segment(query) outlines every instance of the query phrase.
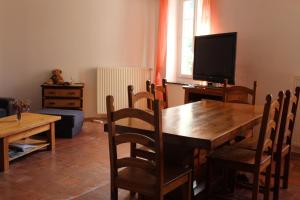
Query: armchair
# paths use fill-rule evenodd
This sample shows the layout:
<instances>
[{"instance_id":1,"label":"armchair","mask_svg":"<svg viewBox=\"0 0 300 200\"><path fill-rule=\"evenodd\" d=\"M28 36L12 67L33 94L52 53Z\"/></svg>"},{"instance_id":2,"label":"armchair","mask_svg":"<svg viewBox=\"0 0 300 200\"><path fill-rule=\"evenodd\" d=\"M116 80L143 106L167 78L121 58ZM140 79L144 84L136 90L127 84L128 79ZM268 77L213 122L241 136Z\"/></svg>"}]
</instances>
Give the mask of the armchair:
<instances>
[{"instance_id":1,"label":"armchair","mask_svg":"<svg viewBox=\"0 0 300 200\"><path fill-rule=\"evenodd\" d=\"M15 112L13 108L12 103L15 100L12 98L6 98L0 97L0 117L3 117L14 114Z\"/></svg>"}]
</instances>

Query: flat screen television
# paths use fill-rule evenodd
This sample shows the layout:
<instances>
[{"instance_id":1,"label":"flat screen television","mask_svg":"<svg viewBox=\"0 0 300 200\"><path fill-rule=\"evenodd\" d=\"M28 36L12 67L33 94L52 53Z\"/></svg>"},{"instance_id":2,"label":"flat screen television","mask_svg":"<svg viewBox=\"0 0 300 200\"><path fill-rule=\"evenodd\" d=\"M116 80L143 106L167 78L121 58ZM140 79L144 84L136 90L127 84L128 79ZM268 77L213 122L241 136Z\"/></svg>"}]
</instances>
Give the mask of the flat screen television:
<instances>
[{"instance_id":1,"label":"flat screen television","mask_svg":"<svg viewBox=\"0 0 300 200\"><path fill-rule=\"evenodd\" d=\"M194 46L194 52L193 75L193 80L201 80L216 83L223 83L224 79L228 79L228 84L234 84L235 80L235 66L236 52L236 48L237 32L230 32L232 33L210 34L212 35L197 36L195 37Z\"/></svg>"}]
</instances>

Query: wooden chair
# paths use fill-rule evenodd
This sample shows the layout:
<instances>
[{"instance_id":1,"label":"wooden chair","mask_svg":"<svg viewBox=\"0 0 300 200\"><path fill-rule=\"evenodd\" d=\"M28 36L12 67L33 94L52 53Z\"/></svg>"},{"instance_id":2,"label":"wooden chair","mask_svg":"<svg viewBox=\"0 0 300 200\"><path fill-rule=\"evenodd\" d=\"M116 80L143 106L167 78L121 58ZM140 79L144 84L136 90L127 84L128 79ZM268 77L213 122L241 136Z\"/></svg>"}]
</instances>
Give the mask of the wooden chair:
<instances>
[{"instance_id":1,"label":"wooden chair","mask_svg":"<svg viewBox=\"0 0 300 200\"><path fill-rule=\"evenodd\" d=\"M168 102L167 87L167 80L165 79L162 80L162 85L158 85L160 86L156 85L155 88L156 96L158 97L162 96L162 103L163 101L162 106L164 108L168 108Z\"/></svg>"},{"instance_id":2,"label":"wooden chair","mask_svg":"<svg viewBox=\"0 0 300 200\"><path fill-rule=\"evenodd\" d=\"M146 82L146 90L149 94L150 92L155 98L154 86L151 86L151 82L152 81L148 80ZM148 98L147 99L147 108L151 110L152 109L151 107L153 100L152 100Z\"/></svg>"},{"instance_id":3,"label":"wooden chair","mask_svg":"<svg viewBox=\"0 0 300 200\"><path fill-rule=\"evenodd\" d=\"M136 103L137 102L143 99L146 99L147 103L147 109L152 110L153 105L152 104L155 98L154 85L150 86L150 90L151 90L149 93L148 89L147 80L146 85L146 87L147 91L144 91L133 94L134 87L131 85L128 86L128 104L129 108L134 108Z\"/></svg>"},{"instance_id":4,"label":"wooden chair","mask_svg":"<svg viewBox=\"0 0 300 200\"><path fill-rule=\"evenodd\" d=\"M156 98L156 99L160 99L162 102L162 107L163 109L168 108L168 103L167 86L167 80L165 79L162 80L162 85L154 85L154 83L152 87L151 81L149 80L146 81L146 87L147 91L152 93ZM154 86L154 90L152 89L150 89Z\"/></svg>"},{"instance_id":5,"label":"wooden chair","mask_svg":"<svg viewBox=\"0 0 300 200\"><path fill-rule=\"evenodd\" d=\"M239 86L235 86L227 87L227 80L225 80L224 93L224 102L235 103L250 104L255 105L256 95L256 91L257 83L255 80L253 84L253 89L247 88L249 87ZM253 136L253 129L246 132L241 134L241 135L236 137L234 141L231 141L231 143L233 143L237 141L240 141L246 138Z\"/></svg>"},{"instance_id":6,"label":"wooden chair","mask_svg":"<svg viewBox=\"0 0 300 200\"><path fill-rule=\"evenodd\" d=\"M256 93L257 82L255 80L253 84L253 89L247 88L249 87L239 86L225 87L224 95L224 100L225 102L238 103L250 104L255 105ZM249 102L249 98L250 96L252 100L250 101Z\"/></svg>"},{"instance_id":7,"label":"wooden chair","mask_svg":"<svg viewBox=\"0 0 300 200\"><path fill-rule=\"evenodd\" d=\"M113 96L106 96L107 108L108 129L111 177L111 199L116 200L118 199L118 187L138 194L143 197L150 197L156 200L162 200L164 195L177 188L180 186L185 186L184 195L185 193L185 199L191 199L191 169L187 168L178 168L175 166L168 166L164 164L163 149L162 120L160 105L159 101L155 100L153 105L154 113L150 113L136 108L127 108L114 111ZM145 122L153 126L153 132L125 133L117 132L116 123L119 120L125 119L127 118L136 118ZM132 156L120 158L118 157L117 146L125 143L137 143L146 147L150 150L148 153L151 158L150 160L137 158Z\"/></svg>"},{"instance_id":8,"label":"wooden chair","mask_svg":"<svg viewBox=\"0 0 300 200\"><path fill-rule=\"evenodd\" d=\"M241 171L248 172L253 174L252 196L252 200L256 200L258 198L259 188L259 176L261 172L266 171L265 184L264 195L264 199L269 199L270 184L271 178L271 171L274 143L276 136L277 128L280 115L282 107L283 96L283 92L280 92L277 100L272 101L271 95L267 95L260 130L259 139L257 145L256 151L245 149L240 149L230 146L224 147L220 149L215 151L208 156L207 165L207 192L209 197L211 195L212 181L212 171L213 167L217 166L221 166L226 169L233 171Z\"/></svg>"},{"instance_id":9,"label":"wooden chair","mask_svg":"<svg viewBox=\"0 0 300 200\"><path fill-rule=\"evenodd\" d=\"M288 90L286 91L286 95L283 107L281 121L278 138L276 150L274 153L275 167L274 189L273 198L275 200L279 200L279 195L280 179L283 178L283 188L288 188L289 171L291 151L291 146L292 138L296 117L297 110L299 99L300 87L295 88L295 94L291 96L291 92ZM283 161L284 162L283 175L281 177L281 167Z\"/></svg>"},{"instance_id":10,"label":"wooden chair","mask_svg":"<svg viewBox=\"0 0 300 200\"><path fill-rule=\"evenodd\" d=\"M128 107L131 108L135 108L136 101L137 102L141 100L144 99L147 101L147 111L152 111L153 109L153 104L155 97L154 86L153 84L152 86L150 81L146 81L146 91L139 92L134 94L133 91L134 89L132 85L129 85L128 88ZM131 143L131 156L134 157L138 156L146 159L148 158L147 155L148 155L147 152L143 151L146 150L142 147L137 150L137 148L136 143Z\"/></svg>"},{"instance_id":11,"label":"wooden chair","mask_svg":"<svg viewBox=\"0 0 300 200\"><path fill-rule=\"evenodd\" d=\"M283 188L288 188L289 167L290 163L291 147L292 138L294 126L296 118L297 109L299 100L300 87L297 87L294 94L292 96L290 90L286 91L283 105L281 118L278 136L276 143L276 148L274 148L274 156L273 156L275 163L275 171L273 172L274 178L274 182L273 199L275 200L279 199L280 179L284 180L283 181ZM252 150L256 150L257 141L252 139L250 140L246 140L240 143L235 145L236 147L241 148ZM281 174L282 163L283 165L283 177Z\"/></svg>"}]
</instances>

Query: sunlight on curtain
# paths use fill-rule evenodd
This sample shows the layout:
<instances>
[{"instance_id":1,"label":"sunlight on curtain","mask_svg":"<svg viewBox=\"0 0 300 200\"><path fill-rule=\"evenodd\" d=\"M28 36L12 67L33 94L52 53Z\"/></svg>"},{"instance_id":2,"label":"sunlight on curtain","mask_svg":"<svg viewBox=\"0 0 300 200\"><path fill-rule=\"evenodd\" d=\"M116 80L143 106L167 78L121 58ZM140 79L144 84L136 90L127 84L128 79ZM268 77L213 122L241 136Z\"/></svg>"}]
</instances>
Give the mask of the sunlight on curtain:
<instances>
[{"instance_id":1,"label":"sunlight on curtain","mask_svg":"<svg viewBox=\"0 0 300 200\"><path fill-rule=\"evenodd\" d=\"M179 5L178 0L169 0L168 9L168 16L167 37L167 48L166 69L166 79L169 81L176 81L176 77L177 61L176 56L177 58L177 52L178 44L177 46L178 34L178 28L179 30L178 21L178 10Z\"/></svg>"},{"instance_id":2,"label":"sunlight on curtain","mask_svg":"<svg viewBox=\"0 0 300 200\"><path fill-rule=\"evenodd\" d=\"M157 49L157 56L156 67L155 80L155 84L161 85L161 81L162 79L161 74L166 65L166 60L167 40L167 22L168 4L168 0L160 0L159 22L158 29Z\"/></svg>"},{"instance_id":3,"label":"sunlight on curtain","mask_svg":"<svg viewBox=\"0 0 300 200\"><path fill-rule=\"evenodd\" d=\"M210 34L211 32L211 0L199 0L197 8L197 28L196 35L203 35Z\"/></svg>"}]
</instances>

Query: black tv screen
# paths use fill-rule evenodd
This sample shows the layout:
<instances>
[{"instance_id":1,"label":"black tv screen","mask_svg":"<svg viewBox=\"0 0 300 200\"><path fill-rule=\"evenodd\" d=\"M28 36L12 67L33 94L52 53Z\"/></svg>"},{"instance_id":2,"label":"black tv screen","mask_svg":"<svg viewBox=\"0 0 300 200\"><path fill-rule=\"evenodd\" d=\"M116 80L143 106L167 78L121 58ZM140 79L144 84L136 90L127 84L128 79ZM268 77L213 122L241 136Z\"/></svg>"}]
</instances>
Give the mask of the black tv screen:
<instances>
[{"instance_id":1,"label":"black tv screen","mask_svg":"<svg viewBox=\"0 0 300 200\"><path fill-rule=\"evenodd\" d=\"M234 84L235 80L235 70L236 48L237 33L233 32L231 33L225 33L208 35L200 36L195 36L194 47L193 80L200 80L217 83L223 83L224 79L228 79L228 84Z\"/></svg>"}]
</instances>

